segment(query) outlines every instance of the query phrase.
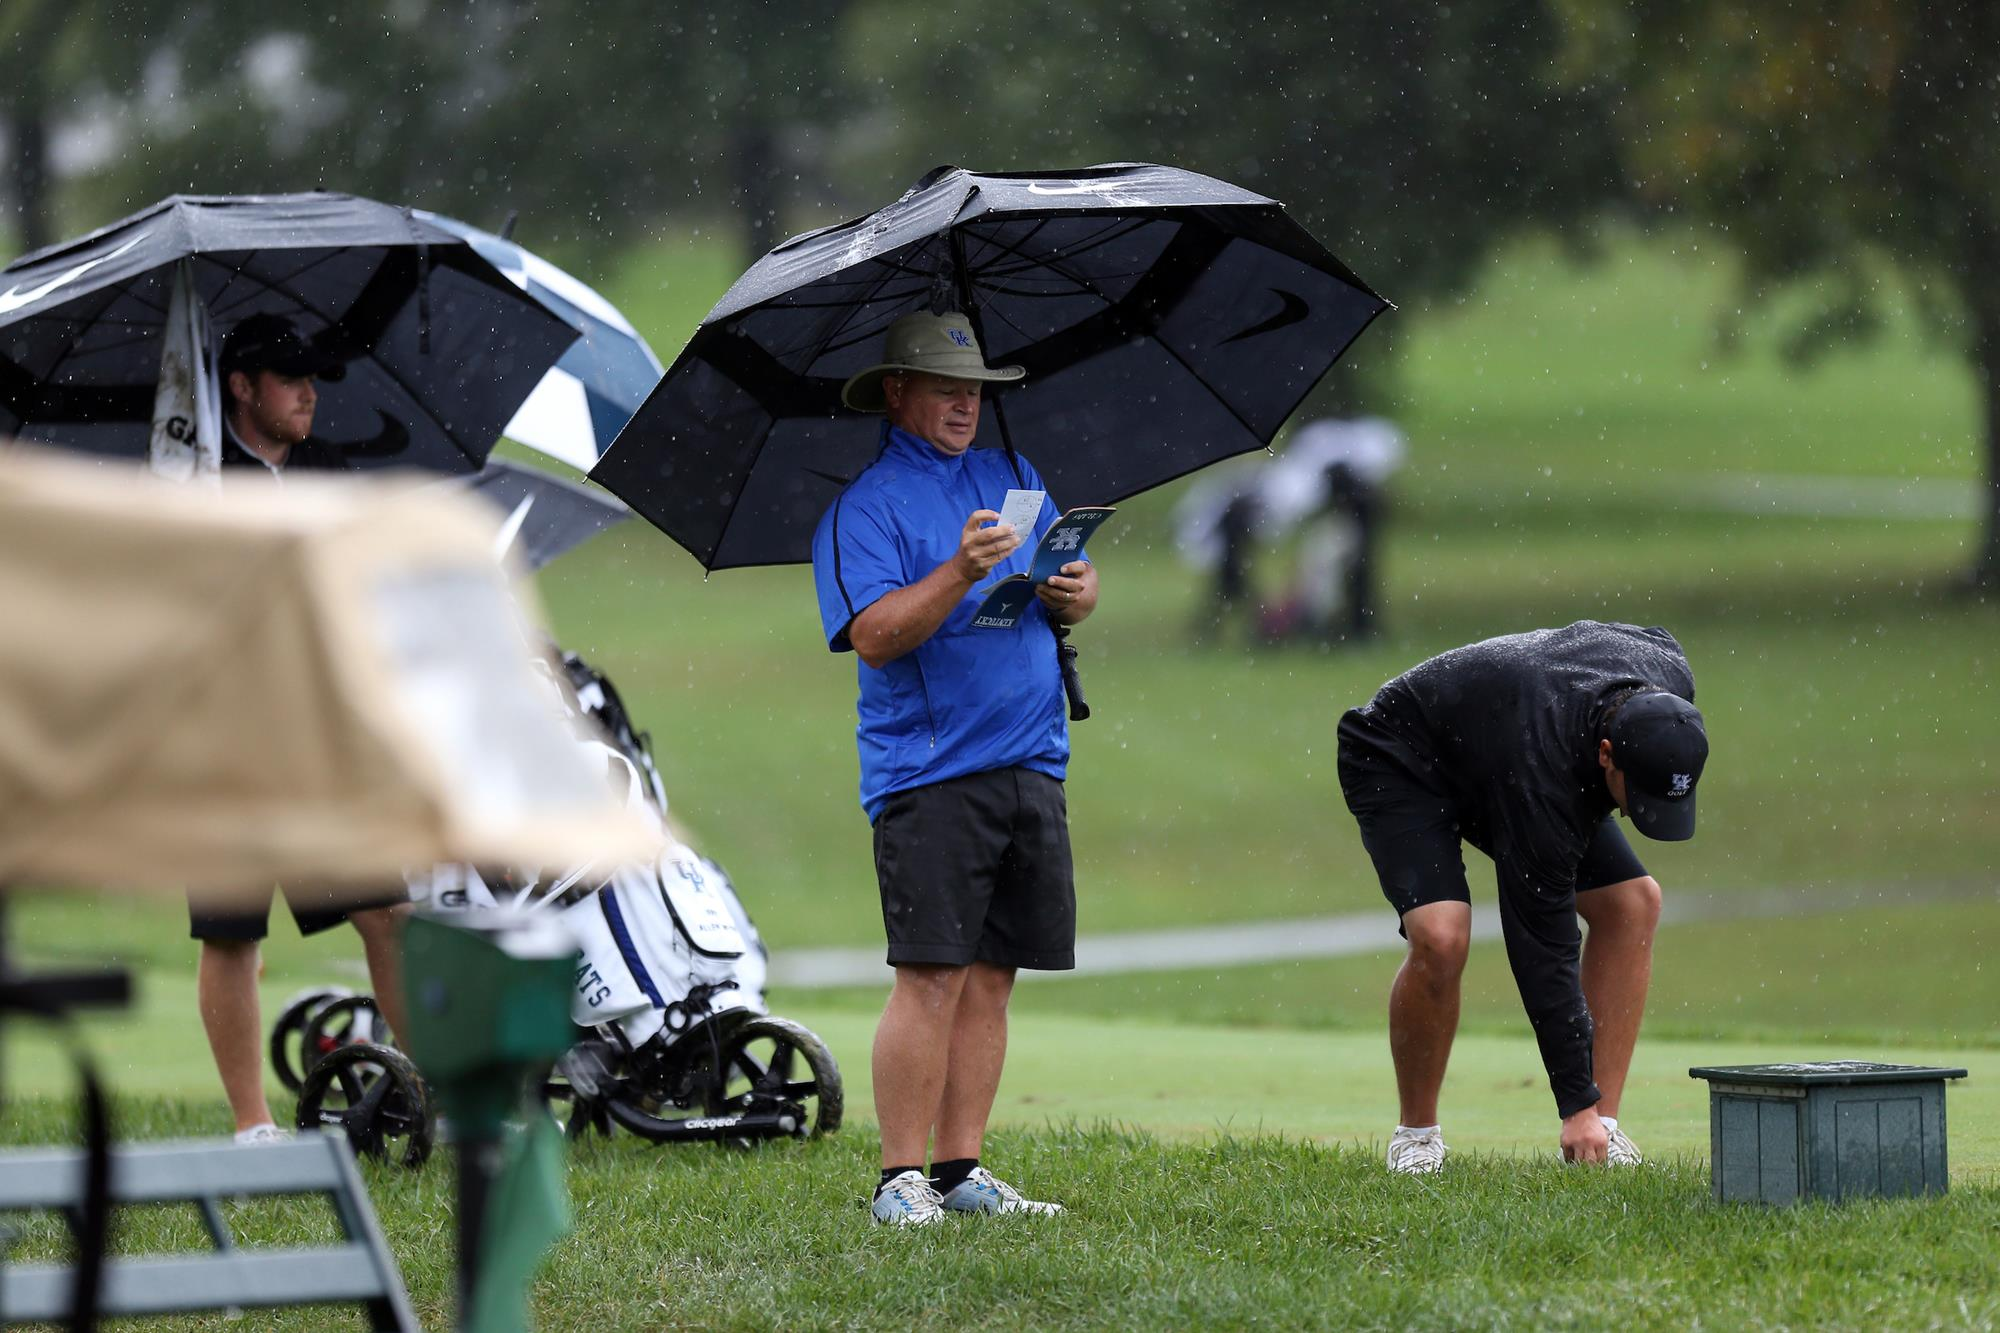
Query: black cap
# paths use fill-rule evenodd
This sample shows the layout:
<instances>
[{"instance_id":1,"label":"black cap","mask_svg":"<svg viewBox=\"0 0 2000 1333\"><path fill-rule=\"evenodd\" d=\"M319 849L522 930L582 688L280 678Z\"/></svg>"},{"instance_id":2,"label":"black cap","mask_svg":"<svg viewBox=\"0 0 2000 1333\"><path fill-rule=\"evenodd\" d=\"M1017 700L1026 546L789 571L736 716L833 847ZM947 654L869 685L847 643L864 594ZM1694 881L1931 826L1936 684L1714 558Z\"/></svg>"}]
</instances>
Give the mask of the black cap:
<instances>
[{"instance_id":1,"label":"black cap","mask_svg":"<svg viewBox=\"0 0 2000 1333\"><path fill-rule=\"evenodd\" d=\"M251 372L267 370L287 375L314 375L327 381L337 381L345 376L345 363L330 351L317 347L299 334L286 316L269 312L250 315L235 325L224 340L218 364L224 376L236 370Z\"/></svg>"},{"instance_id":2,"label":"black cap","mask_svg":"<svg viewBox=\"0 0 2000 1333\"><path fill-rule=\"evenodd\" d=\"M1612 745L1611 762L1624 776L1627 796L1626 811L1637 830L1655 840L1678 841L1693 837L1696 814L1695 787L1700 778L1709 752L1703 717L1691 703L1667 692L1648 692L1628 698L1615 714L1607 735Z\"/></svg>"}]
</instances>

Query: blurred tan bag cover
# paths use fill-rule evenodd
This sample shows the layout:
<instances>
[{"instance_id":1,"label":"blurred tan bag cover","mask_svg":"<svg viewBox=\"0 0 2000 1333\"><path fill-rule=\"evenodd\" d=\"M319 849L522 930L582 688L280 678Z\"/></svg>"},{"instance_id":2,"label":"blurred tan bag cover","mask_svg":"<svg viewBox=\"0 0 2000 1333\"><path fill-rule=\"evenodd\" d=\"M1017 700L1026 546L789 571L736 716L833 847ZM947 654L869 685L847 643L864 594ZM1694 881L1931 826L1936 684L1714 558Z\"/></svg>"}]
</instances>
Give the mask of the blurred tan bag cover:
<instances>
[{"instance_id":1,"label":"blurred tan bag cover","mask_svg":"<svg viewBox=\"0 0 2000 1333\"><path fill-rule=\"evenodd\" d=\"M657 852L657 833L615 798L531 667L527 636L539 634L539 614L493 556L496 522L472 500L431 489L347 477L231 478L220 492L162 482L135 468L0 446L0 883L192 890L209 899L284 885L370 892L400 883L403 867L449 861L532 867L646 859Z\"/></svg>"}]
</instances>

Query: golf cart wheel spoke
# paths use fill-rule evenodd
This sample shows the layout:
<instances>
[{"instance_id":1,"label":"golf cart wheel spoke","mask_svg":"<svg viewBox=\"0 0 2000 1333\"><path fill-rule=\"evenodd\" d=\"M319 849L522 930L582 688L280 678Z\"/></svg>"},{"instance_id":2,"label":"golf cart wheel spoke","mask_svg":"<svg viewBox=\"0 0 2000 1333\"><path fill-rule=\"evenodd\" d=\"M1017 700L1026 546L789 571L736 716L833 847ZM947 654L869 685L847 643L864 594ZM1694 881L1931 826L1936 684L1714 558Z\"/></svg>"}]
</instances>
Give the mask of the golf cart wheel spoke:
<instances>
[{"instance_id":1,"label":"golf cart wheel spoke","mask_svg":"<svg viewBox=\"0 0 2000 1333\"><path fill-rule=\"evenodd\" d=\"M357 1105L364 1093L364 1088L351 1066L343 1066L335 1071L334 1077L346 1105L351 1108Z\"/></svg>"},{"instance_id":2,"label":"golf cart wheel spoke","mask_svg":"<svg viewBox=\"0 0 2000 1333\"><path fill-rule=\"evenodd\" d=\"M394 1079L385 1073L376 1078L366 1086L362 1096L355 1106L356 1114L374 1119L380 1116L385 1099L392 1090Z\"/></svg>"}]
</instances>

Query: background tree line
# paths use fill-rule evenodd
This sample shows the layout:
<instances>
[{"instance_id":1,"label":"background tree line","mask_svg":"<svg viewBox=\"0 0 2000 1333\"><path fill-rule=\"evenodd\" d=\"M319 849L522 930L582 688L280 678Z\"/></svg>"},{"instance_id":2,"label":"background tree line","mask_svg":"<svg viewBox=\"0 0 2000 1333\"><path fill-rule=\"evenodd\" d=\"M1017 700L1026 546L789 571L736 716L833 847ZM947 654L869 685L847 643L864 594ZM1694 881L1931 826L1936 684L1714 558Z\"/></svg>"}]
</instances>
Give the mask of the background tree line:
<instances>
[{"instance_id":1,"label":"background tree line","mask_svg":"<svg viewBox=\"0 0 2000 1333\"><path fill-rule=\"evenodd\" d=\"M893 0L753 0L710 6L581 0L408 0L289 13L241 0L5 0L0 5L0 120L10 156L4 178L20 250L114 218L168 193L332 188L425 205L492 227L517 211L524 241L589 271L645 235L694 224L734 228L747 259L793 231L874 207L940 161L995 171L1151 159L1205 171L1277 197L1393 301L1416 306L1462 293L1490 249L1528 227L1585 236L1576 223L1606 214L1722 224L1741 245L1753 296L1802 279L1833 295L1799 340L1806 350L1866 331L1881 267L1902 271L1929 297L1933 323L1971 359L1986 394L1990 510L1975 576L2000 583L2000 282L1989 261L2000 229L1999 149L2000 9L1966 1L1848 0L1778 11L1742 0L1460 0L1447 7L1368 2L1315 13L1245 0L1134 0L1112 7L1023 0L960 8ZM90 124L114 146L91 169L56 181L49 156L57 130ZM1341 392L1379 399L1394 368L1394 321L1383 321Z\"/></svg>"}]
</instances>

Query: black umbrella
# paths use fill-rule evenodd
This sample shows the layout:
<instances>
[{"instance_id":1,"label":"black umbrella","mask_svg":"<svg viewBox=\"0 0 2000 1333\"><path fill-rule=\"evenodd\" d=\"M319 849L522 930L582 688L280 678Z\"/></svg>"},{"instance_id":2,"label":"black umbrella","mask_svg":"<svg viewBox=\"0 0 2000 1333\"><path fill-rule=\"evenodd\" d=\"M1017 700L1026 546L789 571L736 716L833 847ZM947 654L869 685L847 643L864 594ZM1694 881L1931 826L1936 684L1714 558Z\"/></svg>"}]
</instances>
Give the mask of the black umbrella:
<instances>
[{"instance_id":1,"label":"black umbrella","mask_svg":"<svg viewBox=\"0 0 2000 1333\"><path fill-rule=\"evenodd\" d=\"M406 209L338 193L262 196L176 196L82 238L25 256L0 271L0 433L113 455L146 458L164 333L176 267L186 260L218 339L246 315L282 313L316 346L347 363L347 376L322 393L313 433L345 446L358 465L414 465L452 471L477 469L515 410L579 333L505 277L463 238Z\"/></svg>"},{"instance_id":2,"label":"black umbrella","mask_svg":"<svg viewBox=\"0 0 2000 1333\"><path fill-rule=\"evenodd\" d=\"M971 317L989 363L1026 366L1025 385L989 396L978 444L1018 448L1032 459L1063 506L1110 503L1224 458L1267 445L1303 397L1387 303L1293 221L1275 201L1214 179L1170 167L1122 163L1057 174L982 174L939 167L893 204L866 217L789 240L756 263L720 301L591 475L693 553L707 569L807 561L813 525L841 488L875 457L879 434L838 401L844 379L879 360L884 329L903 313L958 308Z\"/></svg>"}]
</instances>

